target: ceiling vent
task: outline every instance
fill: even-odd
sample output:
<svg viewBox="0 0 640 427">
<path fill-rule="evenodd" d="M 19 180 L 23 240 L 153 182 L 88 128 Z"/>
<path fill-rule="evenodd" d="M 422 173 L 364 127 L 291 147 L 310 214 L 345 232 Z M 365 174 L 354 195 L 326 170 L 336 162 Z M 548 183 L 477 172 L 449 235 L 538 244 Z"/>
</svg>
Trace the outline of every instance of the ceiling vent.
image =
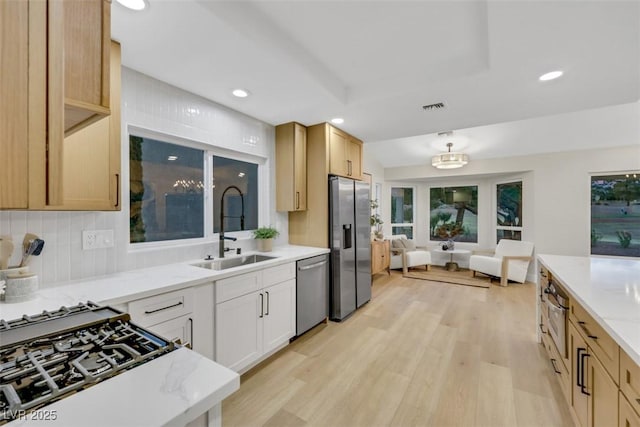
<svg viewBox="0 0 640 427">
<path fill-rule="evenodd" d="M 445 108 L 445 104 L 443 102 L 439 102 L 437 103 L 431 104 L 422 106 L 423 110 L 428 111 L 440 109 Z"/>
</svg>

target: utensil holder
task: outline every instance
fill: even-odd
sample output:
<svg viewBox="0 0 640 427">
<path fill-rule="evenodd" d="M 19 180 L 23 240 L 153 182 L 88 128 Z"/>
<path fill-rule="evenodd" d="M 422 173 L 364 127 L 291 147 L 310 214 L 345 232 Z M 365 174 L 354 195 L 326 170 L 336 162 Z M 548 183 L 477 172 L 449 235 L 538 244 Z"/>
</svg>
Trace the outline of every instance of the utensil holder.
<svg viewBox="0 0 640 427">
<path fill-rule="evenodd" d="M 23 302 L 34 298 L 38 289 L 38 276 L 34 274 L 9 274 L 4 281 L 4 291 L 2 295 L 5 303 L 14 303 Z"/>
<path fill-rule="evenodd" d="M 6 280 L 9 275 L 16 275 L 21 274 L 23 275 L 28 273 L 28 266 L 21 267 L 15 266 L 14 267 L 10 267 L 7 269 L 0 269 L 0 281 L 5 280 Z"/>
</svg>

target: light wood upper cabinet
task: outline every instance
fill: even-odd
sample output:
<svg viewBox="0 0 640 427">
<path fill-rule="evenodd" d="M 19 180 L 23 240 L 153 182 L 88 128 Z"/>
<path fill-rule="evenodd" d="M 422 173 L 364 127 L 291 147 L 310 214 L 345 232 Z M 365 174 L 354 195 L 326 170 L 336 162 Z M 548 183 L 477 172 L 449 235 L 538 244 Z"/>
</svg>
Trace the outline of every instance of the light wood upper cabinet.
<svg viewBox="0 0 640 427">
<path fill-rule="evenodd" d="M 362 177 L 362 142 L 340 130 L 329 125 L 330 173 L 332 174 L 360 180 Z"/>
<path fill-rule="evenodd" d="M 29 3 L 25 1 L 0 1 L 0 67 L 2 74 L 0 81 L 0 91 L 2 98 L 0 105 L 0 149 L 2 160 L 0 168 L 0 209 L 25 209 L 28 205 L 28 182 L 26 178 L 28 172 L 28 91 L 29 59 L 28 55 L 29 33 Z"/>
<path fill-rule="evenodd" d="M 293 244 L 329 248 L 328 235 L 329 213 L 328 202 L 328 175 L 337 175 L 359 180 L 363 179 L 362 162 L 362 142 L 356 138 L 334 127 L 327 122 L 307 127 L 307 192 L 310 196 L 307 200 L 306 211 L 289 211 L 289 243 Z"/>
<path fill-rule="evenodd" d="M 2 1 L 0 5 L 0 41 L 3 76 L 0 83 L 3 95 L 12 101 L 0 104 L 0 147 L 7 160 L 0 171 L 0 209 L 61 210 L 119 210 L 120 138 L 120 61 L 119 46 L 114 47 L 113 60 L 110 36 L 110 0 L 25 0 L 21 1 Z M 112 109 L 116 114 L 109 118 Z"/>
<path fill-rule="evenodd" d="M 62 179 L 63 197 L 62 204 L 53 208 L 64 210 L 119 210 L 121 205 L 120 200 L 120 155 L 121 143 L 120 120 L 120 63 L 121 51 L 119 43 L 111 42 L 111 96 L 112 102 L 111 115 L 100 120 L 64 138 Z"/>
<path fill-rule="evenodd" d="M 68 135 L 101 118 L 110 115 L 110 10 L 111 2 L 107 0 L 49 0 L 49 55 L 57 61 L 63 61 L 62 75 L 50 75 L 50 85 L 63 85 L 64 105 L 64 132 Z M 63 40 L 56 40 L 59 36 Z"/>
<path fill-rule="evenodd" d="M 298 123 L 292 122 L 276 126 L 276 210 L 281 211 L 306 211 L 307 201 L 307 139 L 306 128 Z"/>
</svg>

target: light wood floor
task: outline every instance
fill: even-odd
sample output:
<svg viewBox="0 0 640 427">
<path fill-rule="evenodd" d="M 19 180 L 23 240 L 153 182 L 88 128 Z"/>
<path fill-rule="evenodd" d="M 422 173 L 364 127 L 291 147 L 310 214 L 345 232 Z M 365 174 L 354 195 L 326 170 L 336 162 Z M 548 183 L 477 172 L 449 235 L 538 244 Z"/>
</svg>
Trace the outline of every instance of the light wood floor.
<svg viewBox="0 0 640 427">
<path fill-rule="evenodd" d="M 242 376 L 240 390 L 223 402 L 223 426 L 573 426 L 570 415 L 541 346 L 535 340 L 535 285 L 529 284 L 486 289 L 404 278 L 394 271 L 391 276 L 375 275 L 372 301 L 342 323 L 330 323 L 317 327 L 262 364 Z"/>
</svg>

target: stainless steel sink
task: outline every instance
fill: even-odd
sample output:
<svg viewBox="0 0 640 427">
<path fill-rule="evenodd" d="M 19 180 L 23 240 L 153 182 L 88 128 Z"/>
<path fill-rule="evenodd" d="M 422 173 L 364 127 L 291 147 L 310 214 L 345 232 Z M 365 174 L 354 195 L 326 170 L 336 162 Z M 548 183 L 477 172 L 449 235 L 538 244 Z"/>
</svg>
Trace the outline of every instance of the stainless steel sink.
<svg viewBox="0 0 640 427">
<path fill-rule="evenodd" d="M 214 270 L 223 270 L 235 267 L 252 264 L 275 259 L 276 257 L 262 255 L 256 254 L 248 255 L 236 257 L 218 259 L 197 263 L 192 265 L 203 268 L 206 268 Z"/>
</svg>

